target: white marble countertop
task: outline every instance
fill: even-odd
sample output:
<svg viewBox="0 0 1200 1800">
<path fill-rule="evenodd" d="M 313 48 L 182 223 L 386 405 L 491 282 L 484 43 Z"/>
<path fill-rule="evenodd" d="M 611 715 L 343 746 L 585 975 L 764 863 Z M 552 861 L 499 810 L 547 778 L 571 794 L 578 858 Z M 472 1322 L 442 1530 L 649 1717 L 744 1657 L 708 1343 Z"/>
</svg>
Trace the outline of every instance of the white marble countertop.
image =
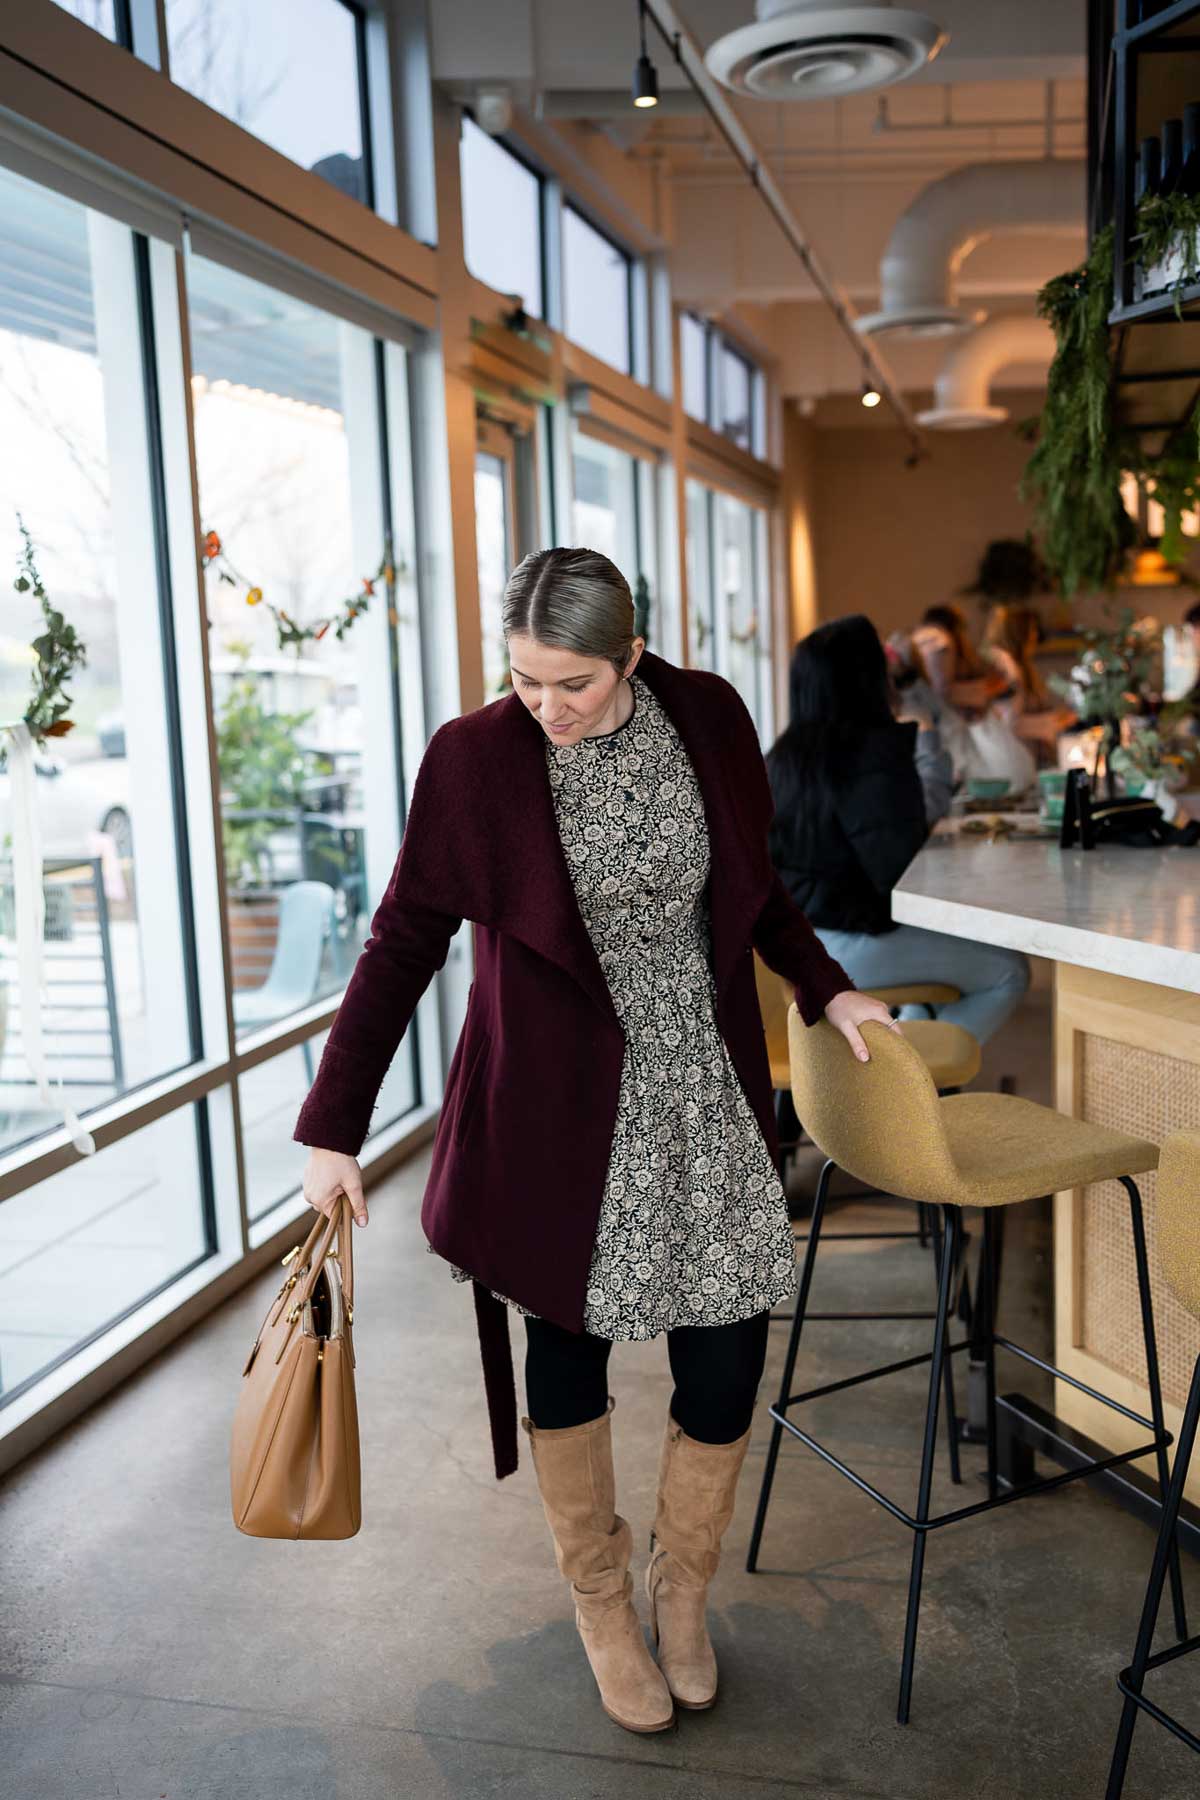
<svg viewBox="0 0 1200 1800">
<path fill-rule="evenodd" d="M 1063 851 L 1053 840 L 1013 841 L 955 834 L 935 834 L 914 860 L 893 893 L 893 920 L 1188 992 L 1200 992 L 1200 848 L 1151 850 L 1115 847 Z"/>
</svg>

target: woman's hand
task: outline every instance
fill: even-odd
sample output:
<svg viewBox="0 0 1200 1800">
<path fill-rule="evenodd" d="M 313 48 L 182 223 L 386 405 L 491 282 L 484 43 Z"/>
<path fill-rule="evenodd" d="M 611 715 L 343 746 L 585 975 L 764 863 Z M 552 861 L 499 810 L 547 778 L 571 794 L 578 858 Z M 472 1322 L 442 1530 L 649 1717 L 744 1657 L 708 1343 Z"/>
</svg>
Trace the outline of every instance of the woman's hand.
<svg viewBox="0 0 1200 1800">
<path fill-rule="evenodd" d="M 356 1159 L 351 1155 L 322 1148 L 311 1148 L 303 1179 L 303 1196 L 313 1208 L 328 1217 L 332 1217 L 343 1193 L 349 1198 L 356 1225 L 363 1226 L 369 1223 L 360 1168 Z"/>
<path fill-rule="evenodd" d="M 889 1009 L 883 1002 L 855 990 L 848 990 L 834 996 L 825 1009 L 825 1016 L 843 1035 L 859 1060 L 869 1061 L 869 1053 L 859 1028 L 867 1021 L 880 1022 L 899 1032 L 899 1021 L 893 1019 Z"/>
</svg>

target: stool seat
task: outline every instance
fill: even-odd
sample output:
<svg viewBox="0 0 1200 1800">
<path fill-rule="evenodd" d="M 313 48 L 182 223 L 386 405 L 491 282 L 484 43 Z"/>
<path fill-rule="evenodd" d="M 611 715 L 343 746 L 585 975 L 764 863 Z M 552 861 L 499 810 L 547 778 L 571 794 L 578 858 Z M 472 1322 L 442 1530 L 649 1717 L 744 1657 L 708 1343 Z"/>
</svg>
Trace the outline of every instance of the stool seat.
<svg viewBox="0 0 1200 1800">
<path fill-rule="evenodd" d="M 1018 1202 L 1112 1178 L 1130 1177 L 1157 1167 L 1159 1151 L 1156 1145 L 1008 1094 L 962 1094 L 940 1098 L 925 1060 L 904 1033 L 869 1020 L 862 1028 L 871 1060 L 859 1064 L 844 1037 L 824 1019 L 806 1028 L 794 1006 L 788 1016 L 795 1103 L 812 1139 L 837 1165 L 860 1181 L 903 1198 L 941 1205 L 991 1207 Z"/>
<path fill-rule="evenodd" d="M 918 1051 L 928 1068 L 935 1087 L 940 1090 L 965 1087 L 977 1076 L 982 1063 L 982 1051 L 978 1040 L 962 1026 L 937 1021 L 901 1021 L 901 1034 Z"/>
<path fill-rule="evenodd" d="M 1071 1117 L 1038 1103 L 1001 1093 L 973 1093 L 944 1097 L 939 1100 L 947 1142 L 962 1188 L 959 1204 L 983 1207 L 1008 1204 L 1153 1170 L 1158 1166 L 1159 1148 L 1151 1142 Z"/>
<path fill-rule="evenodd" d="M 921 1005 L 932 1006 L 951 1003 L 961 998 L 961 990 L 950 984 L 931 983 L 914 983 L 870 988 L 861 990 L 892 1008 L 908 1005 Z"/>
</svg>

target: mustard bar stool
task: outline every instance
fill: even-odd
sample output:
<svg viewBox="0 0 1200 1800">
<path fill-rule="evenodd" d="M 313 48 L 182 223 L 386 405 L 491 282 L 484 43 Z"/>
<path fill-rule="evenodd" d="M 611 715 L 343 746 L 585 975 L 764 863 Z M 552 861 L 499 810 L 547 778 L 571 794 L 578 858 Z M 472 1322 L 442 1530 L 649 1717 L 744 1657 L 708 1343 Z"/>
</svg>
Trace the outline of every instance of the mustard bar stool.
<svg viewBox="0 0 1200 1800">
<path fill-rule="evenodd" d="M 909 1719 L 926 1543 L 929 1532 L 1154 1452 L 1163 1494 L 1168 1486 L 1167 1446 L 1173 1441 L 1164 1424 L 1141 1198 L 1133 1176 L 1157 1167 L 1157 1146 L 1014 1096 L 979 1092 L 940 1097 L 921 1055 L 899 1032 L 877 1023 L 864 1026 L 871 1060 L 860 1064 L 840 1032 L 823 1020 L 806 1029 L 793 1006 L 789 1015 L 792 1081 L 796 1110 L 827 1159 L 818 1188 L 778 1400 L 770 1409 L 773 1424 L 747 1566 L 755 1571 L 782 1437 L 787 1430 L 914 1533 L 898 1707 L 899 1723 Z M 1146 1420 L 995 1332 L 997 1218 L 1011 1204 L 1108 1179 L 1119 1179 L 1129 1195 L 1152 1415 Z M 821 1234 L 829 1174 L 835 1165 L 887 1192 L 939 1207 L 943 1240 L 932 1350 L 796 1394 L 792 1386 Z M 1145 1444 L 1000 1493 L 996 1453 L 995 1349 L 1007 1350 L 1131 1419 L 1152 1435 Z M 791 1408 L 924 1363 L 930 1367 L 916 1510 L 910 1514 L 790 1419 Z M 981 1346 L 986 1372 L 987 1499 L 932 1516 L 930 1509 L 939 1402 L 946 1360 L 972 1343 Z M 984 1209 L 981 1271 L 971 1340 L 947 1343 L 953 1274 L 960 1262 L 961 1214 L 965 1205 Z M 1168 1554 L 1179 1637 L 1187 1637 L 1177 1551 L 1173 1544 Z"/>
<path fill-rule="evenodd" d="M 1125 1701 L 1111 1768 L 1106 1800 L 1121 1800 L 1137 1714 L 1143 1710 L 1195 1752 L 1200 1752 L 1200 1738 L 1147 1698 L 1142 1690 L 1146 1673 L 1200 1648 L 1200 1637 L 1194 1637 L 1156 1655 L 1151 1652 L 1164 1587 L 1175 1543 L 1175 1531 L 1200 1421 L 1200 1359 L 1193 1372 L 1156 1545 L 1132 1663 L 1117 1679 Z M 1162 1150 L 1156 1200 L 1159 1260 L 1162 1274 L 1177 1300 L 1195 1319 L 1200 1320 L 1200 1133 L 1178 1133 L 1169 1138 Z"/>
<path fill-rule="evenodd" d="M 955 1091 L 974 1079 L 981 1065 L 982 1053 L 978 1041 L 961 1026 L 933 1021 L 914 1021 L 901 1024 L 901 1031 L 920 1053 L 939 1092 Z M 790 1002 L 788 984 L 754 954 L 756 980 L 773 1086 L 778 1094 L 791 1091 L 791 1056 L 788 1025 Z M 935 1281 L 940 1278 L 941 1239 L 933 1231 L 930 1216 L 933 1210 L 918 1202 L 918 1230 L 826 1232 L 826 1241 L 892 1241 L 918 1239 L 923 1249 L 933 1243 Z M 951 1362 L 945 1365 L 946 1436 L 951 1479 L 961 1484 L 959 1449 L 960 1431 Z M 874 1322 L 932 1321 L 934 1312 L 889 1312 L 807 1313 L 807 1322 L 843 1322 L 855 1319 Z M 771 1312 L 771 1324 L 788 1324 L 791 1316 L 785 1312 Z M 806 1242 L 806 1235 L 797 1233 L 796 1243 Z M 946 989 L 945 993 L 953 998 L 958 990 Z"/>
</svg>

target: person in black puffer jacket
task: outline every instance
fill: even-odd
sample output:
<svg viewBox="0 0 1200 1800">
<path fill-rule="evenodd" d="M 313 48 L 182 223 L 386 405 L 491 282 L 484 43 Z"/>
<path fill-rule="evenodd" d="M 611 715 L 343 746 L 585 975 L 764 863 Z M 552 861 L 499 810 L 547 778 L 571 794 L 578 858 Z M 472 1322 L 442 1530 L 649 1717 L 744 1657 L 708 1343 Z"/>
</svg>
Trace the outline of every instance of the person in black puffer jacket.
<svg viewBox="0 0 1200 1800">
<path fill-rule="evenodd" d="M 949 807 L 949 760 L 938 744 L 936 728 L 925 717 L 895 718 L 885 656 L 874 626 L 862 614 L 819 627 L 795 647 L 790 676 L 791 723 L 766 758 L 777 813 L 769 837 L 772 857 L 791 898 L 803 909 L 825 945 L 861 988 L 935 981 L 959 988 L 961 999 L 937 1009 L 937 1017 L 962 1025 L 983 1042 L 1012 1014 L 1029 985 L 1028 963 L 1018 953 L 892 922 L 891 891 L 927 838 L 930 825 Z"/>
</svg>

